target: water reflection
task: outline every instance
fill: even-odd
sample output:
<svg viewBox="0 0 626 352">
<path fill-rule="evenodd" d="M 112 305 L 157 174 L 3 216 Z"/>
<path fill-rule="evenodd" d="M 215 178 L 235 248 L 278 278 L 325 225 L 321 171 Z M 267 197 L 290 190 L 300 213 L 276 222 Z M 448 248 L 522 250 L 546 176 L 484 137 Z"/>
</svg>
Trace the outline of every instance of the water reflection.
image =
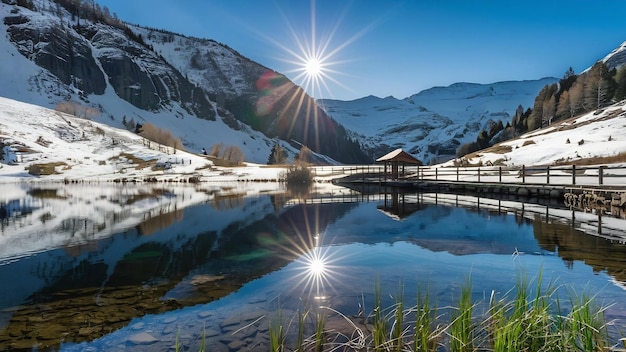
<svg viewBox="0 0 626 352">
<path fill-rule="evenodd" d="M 224 190 L 178 187 L 126 189 L 115 187 L 92 190 L 68 187 L 44 192 L 19 187 L 4 204 L 27 204 L 26 211 L 13 211 L 1 235 L 0 296 L 0 345 L 16 349 L 58 349 L 62 339 L 64 350 L 168 349 L 178 337 L 191 349 L 204 333 L 213 348 L 266 346 L 267 325 L 279 307 L 289 319 L 305 307 L 331 306 L 348 315 L 357 314 L 361 303 L 366 307 L 373 298 L 374 278 L 379 274 L 384 288 L 395 290 L 402 281 L 407 289 L 405 297 L 414 297 L 418 283 L 427 283 L 441 304 L 448 304 L 469 273 L 479 282 L 476 295 L 492 289 L 506 291 L 514 285 L 516 270 L 521 265 L 532 274 L 541 269 L 568 282 L 602 291 L 602 300 L 626 299 L 626 292 L 617 286 L 606 288 L 608 279 L 621 285 L 626 281 L 626 245 L 598 236 L 598 228 L 585 219 L 600 220 L 602 235 L 625 236 L 623 220 L 517 202 L 452 195 L 386 192 L 319 194 L 295 199 L 285 193 L 244 198 L 245 192 L 236 188 Z M 626 308 L 618 304 L 608 311 L 608 317 L 626 318 Z M 149 334 L 154 342 L 144 344 L 137 340 L 140 334 Z M 52 214 L 43 222 L 41 214 Z M 513 258 L 514 252 L 526 254 Z"/>
<path fill-rule="evenodd" d="M 282 267 L 312 247 L 313 243 L 301 236 L 343 214 L 350 205 L 338 204 L 337 211 L 320 216 L 312 209 L 282 209 L 277 213 L 274 197 L 244 198 L 239 191 L 211 192 L 203 189 L 170 187 L 159 190 L 152 188 L 111 188 L 81 189 L 63 186 L 55 191 L 34 192 L 26 187 L 11 191 L 14 197 L 21 197 L 20 204 L 36 204 L 30 212 L 14 212 L 3 232 L 1 251 L 0 279 L 3 283 L 0 294 L 0 346 L 8 346 L 16 350 L 59 345 L 60 341 L 87 341 L 124 327 L 134 318 L 149 314 L 155 314 L 215 300 L 230 294 L 249 281 Z M 40 213 L 54 214 L 51 220 L 39 221 Z M 304 243 L 300 249 L 292 249 L 291 243 Z"/>
<path fill-rule="evenodd" d="M 329 251 L 329 247 L 321 247 L 319 243 L 320 235 L 315 235 L 315 247 L 305 253 L 296 260 L 297 265 L 295 269 L 295 276 L 300 278 L 293 287 L 308 293 L 303 297 L 310 297 L 314 300 L 318 301 L 317 304 L 323 304 L 326 299 L 327 290 L 332 290 L 334 281 L 340 277 L 339 268 L 332 264 L 339 259 L 333 257 Z"/>
</svg>

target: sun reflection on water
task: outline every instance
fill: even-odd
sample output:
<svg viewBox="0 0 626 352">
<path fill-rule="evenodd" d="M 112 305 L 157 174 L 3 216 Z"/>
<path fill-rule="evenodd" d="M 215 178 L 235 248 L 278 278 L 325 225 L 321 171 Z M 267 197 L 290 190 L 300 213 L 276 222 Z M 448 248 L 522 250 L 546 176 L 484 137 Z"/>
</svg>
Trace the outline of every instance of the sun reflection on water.
<svg viewBox="0 0 626 352">
<path fill-rule="evenodd" d="M 301 292 L 303 299 L 312 299 L 319 304 L 326 304 L 331 295 L 334 290 L 333 284 L 337 283 L 341 275 L 338 266 L 334 264 L 340 259 L 334 252 L 331 253 L 332 246 L 320 246 L 320 234 L 311 237 L 310 245 L 302 247 L 298 246 L 298 250 L 301 254 L 295 261 L 295 274 L 292 278 L 295 280 L 291 288 L 292 292 Z"/>
</svg>

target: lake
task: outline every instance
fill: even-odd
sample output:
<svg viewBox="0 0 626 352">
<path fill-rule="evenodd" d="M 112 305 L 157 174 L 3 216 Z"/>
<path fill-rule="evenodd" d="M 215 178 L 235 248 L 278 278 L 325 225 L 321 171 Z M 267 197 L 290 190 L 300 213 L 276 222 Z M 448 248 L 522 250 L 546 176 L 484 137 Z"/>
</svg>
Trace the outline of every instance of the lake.
<svg viewBox="0 0 626 352">
<path fill-rule="evenodd" d="M 297 197 L 272 184 L 227 183 L 215 185 L 69 185 L 53 184 L 0 186 L 0 350 L 106 351 L 129 350 L 138 351 L 173 350 L 178 343 L 179 348 L 196 352 L 204 342 L 210 351 L 269 350 L 269 326 L 280 320 L 286 325 L 297 326 L 298 313 L 323 310 L 355 318 L 370 313 L 378 289 L 389 307 L 402 296 L 407 306 L 414 305 L 419 291 L 426 291 L 439 308 L 455 305 L 462 289 L 469 284 L 475 302 L 487 302 L 492 295 L 505 296 L 523 275 L 534 285 L 557 287 L 565 306 L 573 293 L 589 293 L 605 310 L 605 318 L 626 332 L 626 221 L 597 212 L 578 212 L 554 204 L 544 205 L 516 200 L 492 199 L 450 194 L 404 193 L 392 189 L 354 190 L 336 187 Z M 485 308 L 477 304 L 476 315 Z"/>
</svg>

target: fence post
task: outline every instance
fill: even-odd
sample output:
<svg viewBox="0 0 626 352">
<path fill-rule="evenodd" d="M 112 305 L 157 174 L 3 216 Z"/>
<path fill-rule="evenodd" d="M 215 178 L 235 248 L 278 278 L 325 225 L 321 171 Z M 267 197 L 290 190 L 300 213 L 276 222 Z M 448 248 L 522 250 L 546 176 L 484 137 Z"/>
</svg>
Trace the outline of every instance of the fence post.
<svg viewBox="0 0 626 352">
<path fill-rule="evenodd" d="M 499 183 L 502 183 L 502 166 L 499 166 Z"/>
<path fill-rule="evenodd" d="M 575 185 L 576 183 L 576 165 L 572 165 L 572 185 Z"/>
<path fill-rule="evenodd" d="M 546 178 L 546 184 L 549 185 L 550 183 L 550 168 L 551 167 L 547 166 L 546 171 L 547 171 Z"/>
<path fill-rule="evenodd" d="M 438 168 L 435 168 L 435 179 L 437 182 L 438 178 Z"/>
<path fill-rule="evenodd" d="M 599 185 L 603 185 L 603 171 L 605 167 L 606 166 L 599 166 Z"/>
<path fill-rule="evenodd" d="M 522 171 L 521 169 L 522 175 L 522 183 L 525 183 L 525 176 L 526 172 L 525 169 L 525 165 L 522 165 Z"/>
<path fill-rule="evenodd" d="M 478 168 L 477 182 L 481 183 L 480 182 L 480 168 Z"/>
<path fill-rule="evenodd" d="M 459 167 L 457 167 L 456 170 L 456 181 L 459 181 Z"/>
</svg>

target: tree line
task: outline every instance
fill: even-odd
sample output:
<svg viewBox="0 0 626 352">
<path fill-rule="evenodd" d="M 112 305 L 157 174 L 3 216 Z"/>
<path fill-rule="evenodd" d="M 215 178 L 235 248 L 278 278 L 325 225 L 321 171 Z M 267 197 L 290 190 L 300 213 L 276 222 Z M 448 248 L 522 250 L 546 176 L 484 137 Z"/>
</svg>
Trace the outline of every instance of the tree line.
<svg viewBox="0 0 626 352">
<path fill-rule="evenodd" d="M 535 98 L 533 107 L 525 110 L 522 105 L 518 106 L 511 121 L 504 126 L 501 121 L 498 123 L 492 122 L 487 128 L 482 130 L 475 141 L 460 146 L 457 150 L 457 158 L 488 147 L 499 142 L 513 138 L 526 132 L 545 127 L 557 122 L 582 114 L 599 110 L 618 101 L 626 99 L 626 65 L 616 68 L 609 69 L 604 62 L 598 61 L 589 69 L 578 75 L 574 71 L 571 67 L 566 71 L 563 77 L 556 83 L 544 86 Z"/>
</svg>

